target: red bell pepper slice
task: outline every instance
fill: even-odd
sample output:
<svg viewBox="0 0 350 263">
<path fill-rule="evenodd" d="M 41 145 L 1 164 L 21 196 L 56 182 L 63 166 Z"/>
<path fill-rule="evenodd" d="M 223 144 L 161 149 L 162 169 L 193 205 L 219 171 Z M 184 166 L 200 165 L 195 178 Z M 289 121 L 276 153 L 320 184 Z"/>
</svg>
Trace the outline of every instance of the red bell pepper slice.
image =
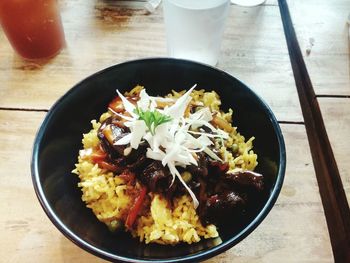
<svg viewBox="0 0 350 263">
<path fill-rule="evenodd" d="M 103 169 L 105 169 L 112 172 L 115 172 L 119 170 L 119 167 L 117 165 L 109 163 L 105 161 L 101 161 L 97 162 L 98 166 Z"/>
<path fill-rule="evenodd" d="M 105 160 L 107 156 L 107 154 L 103 151 L 99 149 L 99 150 L 96 151 L 91 154 L 90 157 L 93 163 L 98 163 Z"/>
<path fill-rule="evenodd" d="M 125 224 L 126 228 L 131 229 L 140 211 L 144 200 L 147 192 L 147 189 L 144 185 L 141 189 L 139 196 L 135 199 L 135 201 L 133 205 L 129 211 Z"/>
</svg>

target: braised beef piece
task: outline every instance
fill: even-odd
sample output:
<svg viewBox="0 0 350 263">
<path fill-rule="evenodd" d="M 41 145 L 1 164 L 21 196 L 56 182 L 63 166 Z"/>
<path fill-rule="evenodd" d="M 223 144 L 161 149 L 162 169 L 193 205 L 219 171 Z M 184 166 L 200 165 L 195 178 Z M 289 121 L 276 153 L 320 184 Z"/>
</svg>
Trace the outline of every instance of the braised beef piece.
<svg viewBox="0 0 350 263">
<path fill-rule="evenodd" d="M 255 172 L 249 171 L 238 171 L 240 172 L 230 173 L 225 173 L 224 176 L 224 181 L 230 184 L 235 184 L 239 186 L 247 187 L 251 187 L 255 189 L 255 190 L 262 191 L 264 187 L 263 180 L 263 176 L 260 174 Z"/>
<path fill-rule="evenodd" d="M 234 220 L 235 216 L 240 216 L 244 213 L 246 205 L 246 200 L 237 193 L 233 191 L 225 191 L 225 192 L 218 194 L 213 195 L 207 198 L 205 205 L 204 205 L 200 214 L 202 223 L 206 224 L 213 223 L 221 224 L 227 222 L 227 220 Z"/>
<path fill-rule="evenodd" d="M 199 192 L 201 184 L 198 180 L 199 179 L 193 179 L 188 183 L 187 184 L 191 190 L 195 193 Z"/>
<path fill-rule="evenodd" d="M 196 195 L 200 203 L 198 210 L 197 210 L 202 223 L 203 224 L 216 223 L 218 224 L 233 223 L 229 221 L 233 218 L 241 217 L 245 215 L 245 210 L 256 205 L 257 201 L 261 199 L 261 194 L 264 187 L 262 175 L 251 171 L 245 171 L 233 173 L 227 173 L 229 167 L 228 163 L 223 163 L 207 157 L 207 161 L 208 175 L 205 177 L 202 176 L 200 182 L 201 182 L 202 194 Z"/>
<path fill-rule="evenodd" d="M 202 183 L 199 181 L 199 177 L 192 175 L 192 179 L 188 182 L 186 182 L 187 185 L 197 197 L 198 198 Z M 187 190 L 183 185 L 177 178 L 174 182 L 175 185 L 176 183 L 176 190 L 173 194 L 172 196 L 180 196 L 184 194 L 187 194 L 188 192 Z M 181 175 L 181 172 L 180 173 Z"/>
<path fill-rule="evenodd" d="M 173 197 L 179 194 L 178 188 L 178 184 L 175 180 L 174 183 L 169 187 L 168 188 L 164 193 L 164 194 L 168 201 L 169 200 L 172 204 L 173 200 Z"/>
<path fill-rule="evenodd" d="M 209 159 L 208 160 L 208 164 L 211 170 L 209 171 L 212 173 L 214 173 L 220 175 L 220 176 L 227 172 L 229 168 L 229 164 L 227 162 L 223 163 L 220 161 Z"/>
<path fill-rule="evenodd" d="M 127 163 L 127 168 L 131 170 L 136 172 L 141 173 L 144 168 L 152 162 L 152 160 L 147 158 L 146 155 L 147 147 L 146 143 L 144 143 L 139 145 L 138 149 L 132 149 L 131 153 L 126 157 Z"/>
<path fill-rule="evenodd" d="M 125 127 L 121 121 L 116 118 L 116 117 L 113 116 L 108 118 L 103 122 L 98 130 L 98 131 L 97 135 L 101 143 L 101 145 L 105 152 L 109 154 L 110 159 L 115 159 L 119 157 L 124 156 L 124 150 L 126 147 L 126 145 L 114 145 L 114 143 L 130 133 L 130 130 L 126 127 Z"/>
<path fill-rule="evenodd" d="M 205 177 L 208 175 L 207 159 L 204 152 L 200 152 L 198 153 L 197 154 L 198 158 L 197 163 L 199 165 L 191 165 L 187 167 L 187 168 L 192 175 L 196 175 L 200 176 Z"/>
<path fill-rule="evenodd" d="M 164 167 L 160 161 L 154 161 L 148 165 L 142 172 L 143 173 L 139 174 L 138 179 L 146 186 L 147 186 L 150 191 L 155 192 L 166 192 L 169 188 L 171 186 L 172 178 L 173 178 L 168 169 L 168 168 Z"/>
</svg>

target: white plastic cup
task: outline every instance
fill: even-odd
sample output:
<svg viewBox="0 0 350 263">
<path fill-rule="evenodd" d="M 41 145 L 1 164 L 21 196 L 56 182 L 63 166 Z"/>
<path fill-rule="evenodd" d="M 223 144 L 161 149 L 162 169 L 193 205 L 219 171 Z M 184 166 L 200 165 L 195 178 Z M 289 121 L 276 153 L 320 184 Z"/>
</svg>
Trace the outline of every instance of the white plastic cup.
<svg viewBox="0 0 350 263">
<path fill-rule="evenodd" d="M 163 3 L 167 42 L 168 55 L 171 57 L 188 59 L 212 65 L 216 65 L 218 61 L 223 34 L 229 10 L 230 0 L 164 0 Z"/>
</svg>

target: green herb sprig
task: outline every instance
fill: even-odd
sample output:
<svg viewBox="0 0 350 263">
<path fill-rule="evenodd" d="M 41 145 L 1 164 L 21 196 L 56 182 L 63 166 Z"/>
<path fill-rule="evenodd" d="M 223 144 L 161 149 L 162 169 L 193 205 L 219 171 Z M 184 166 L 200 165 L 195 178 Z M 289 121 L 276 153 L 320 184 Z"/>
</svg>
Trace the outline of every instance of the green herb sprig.
<svg viewBox="0 0 350 263">
<path fill-rule="evenodd" d="M 143 120 L 151 133 L 153 136 L 155 133 L 155 131 L 156 127 L 164 123 L 169 122 L 173 119 L 169 116 L 161 113 L 159 111 L 155 110 L 152 111 L 148 110 L 145 111 L 137 107 L 134 111 L 139 117 L 139 120 Z"/>
</svg>

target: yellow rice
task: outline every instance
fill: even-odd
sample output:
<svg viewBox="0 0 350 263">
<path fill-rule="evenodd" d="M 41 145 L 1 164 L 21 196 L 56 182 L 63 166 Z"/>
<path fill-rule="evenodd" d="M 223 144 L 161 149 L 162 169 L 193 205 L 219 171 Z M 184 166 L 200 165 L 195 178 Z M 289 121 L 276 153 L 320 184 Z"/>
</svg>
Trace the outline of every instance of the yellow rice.
<svg viewBox="0 0 350 263">
<path fill-rule="evenodd" d="M 175 199 L 171 205 L 161 194 L 147 193 L 151 201 L 149 210 L 138 218 L 136 222 L 136 227 L 131 231 L 133 236 L 138 238 L 142 242 L 148 243 L 171 244 L 176 244 L 180 242 L 185 242 L 189 244 L 200 241 L 203 238 L 211 238 L 219 236 L 215 225 L 211 225 L 203 226 L 192 204 L 192 200 L 188 195 L 184 195 Z M 118 224 L 118 221 L 128 212 L 133 201 L 127 192 L 134 186 L 127 185 L 123 179 L 104 169 L 99 168 L 97 164 L 93 164 L 90 160 L 78 156 L 78 162 L 73 172 L 79 176 L 80 181 L 78 185 L 82 191 L 82 199 L 88 208 L 92 209 L 98 220 L 104 223 L 111 229 L 115 228 Z M 244 137 L 238 133 L 236 128 L 230 125 L 229 139 L 224 141 L 217 141 L 216 146 L 219 150 L 223 159 L 228 162 L 230 170 L 254 170 L 257 164 L 257 155 L 252 151 L 254 136 L 246 141 Z M 233 111 L 231 109 L 226 113 L 220 111 L 221 100 L 216 92 L 206 92 L 202 90 L 192 92 L 193 101 L 196 103 L 200 102 L 217 114 L 221 118 L 231 123 Z M 82 142 L 84 150 L 95 149 L 99 146 L 99 140 L 97 136 L 97 131 L 101 122 L 110 116 L 108 112 L 101 115 L 99 122 L 92 120 L 92 130 L 83 136 Z M 138 93 L 142 87 L 138 86 L 125 95 L 133 95 Z M 174 92 L 167 96 L 176 98 L 182 95 L 184 92 Z M 136 184 L 136 188 L 140 188 L 140 184 Z M 229 149 L 234 149 L 234 153 L 228 150 Z"/>
</svg>

